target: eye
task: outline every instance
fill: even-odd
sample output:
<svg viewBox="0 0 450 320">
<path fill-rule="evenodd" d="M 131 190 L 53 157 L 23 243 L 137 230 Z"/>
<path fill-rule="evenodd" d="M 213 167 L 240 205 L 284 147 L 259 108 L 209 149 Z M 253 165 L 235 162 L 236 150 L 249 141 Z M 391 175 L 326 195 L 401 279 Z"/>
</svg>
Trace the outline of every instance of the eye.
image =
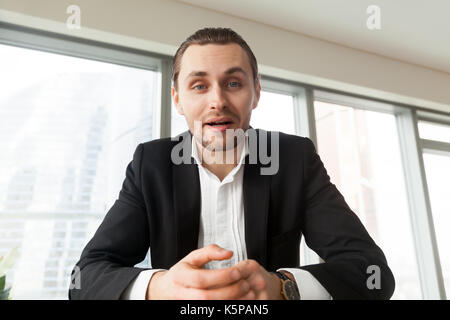
<svg viewBox="0 0 450 320">
<path fill-rule="evenodd" d="M 229 86 L 235 88 L 240 87 L 242 86 L 240 82 L 236 81 L 231 81 L 230 83 L 229 81 Z"/>
<path fill-rule="evenodd" d="M 201 90 L 205 89 L 205 85 L 199 84 L 200 85 L 196 85 L 192 88 L 196 90 Z"/>
</svg>

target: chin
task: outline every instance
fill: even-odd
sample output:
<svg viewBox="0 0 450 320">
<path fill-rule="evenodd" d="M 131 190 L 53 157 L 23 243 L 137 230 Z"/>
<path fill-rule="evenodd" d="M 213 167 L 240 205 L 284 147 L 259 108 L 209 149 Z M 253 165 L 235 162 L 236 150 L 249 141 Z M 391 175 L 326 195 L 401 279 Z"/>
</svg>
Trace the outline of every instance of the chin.
<svg viewBox="0 0 450 320">
<path fill-rule="evenodd" d="M 225 151 L 231 149 L 235 147 L 234 139 L 229 139 L 229 141 L 225 139 L 225 134 L 223 134 L 223 137 L 219 137 L 214 139 L 214 142 L 210 139 L 206 140 L 203 141 L 203 147 L 204 147 L 211 151 Z"/>
</svg>

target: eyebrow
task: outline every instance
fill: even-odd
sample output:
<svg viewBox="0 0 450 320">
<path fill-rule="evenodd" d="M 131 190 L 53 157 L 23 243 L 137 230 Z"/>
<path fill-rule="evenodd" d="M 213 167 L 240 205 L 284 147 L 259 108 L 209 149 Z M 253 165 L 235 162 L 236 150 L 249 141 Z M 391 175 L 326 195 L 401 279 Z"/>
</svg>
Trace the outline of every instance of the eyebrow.
<svg viewBox="0 0 450 320">
<path fill-rule="evenodd" d="M 243 75 L 247 75 L 247 74 L 241 67 L 233 67 L 229 69 L 225 72 L 227 75 L 232 74 L 238 72 L 245 74 Z"/>
<path fill-rule="evenodd" d="M 232 67 L 225 71 L 225 74 L 229 75 L 237 72 L 242 73 L 245 75 L 247 75 L 247 74 L 244 69 L 243 69 L 240 67 Z M 194 77 L 201 77 L 206 76 L 209 74 L 205 71 L 193 71 L 188 74 L 187 78 Z"/>
</svg>

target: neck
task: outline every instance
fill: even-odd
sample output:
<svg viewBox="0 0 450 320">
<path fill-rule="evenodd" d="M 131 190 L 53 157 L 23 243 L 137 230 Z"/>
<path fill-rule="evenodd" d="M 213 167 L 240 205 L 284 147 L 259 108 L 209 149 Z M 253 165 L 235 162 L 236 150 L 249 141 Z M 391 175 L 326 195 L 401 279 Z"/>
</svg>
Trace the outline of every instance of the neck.
<svg viewBox="0 0 450 320">
<path fill-rule="evenodd" d="M 202 166 L 204 167 L 217 176 L 221 182 L 237 165 L 243 151 L 243 144 L 237 146 L 232 149 L 227 150 L 223 151 L 212 151 L 206 150 L 203 146 L 196 142 L 197 148 L 200 152 L 202 161 Z"/>
</svg>

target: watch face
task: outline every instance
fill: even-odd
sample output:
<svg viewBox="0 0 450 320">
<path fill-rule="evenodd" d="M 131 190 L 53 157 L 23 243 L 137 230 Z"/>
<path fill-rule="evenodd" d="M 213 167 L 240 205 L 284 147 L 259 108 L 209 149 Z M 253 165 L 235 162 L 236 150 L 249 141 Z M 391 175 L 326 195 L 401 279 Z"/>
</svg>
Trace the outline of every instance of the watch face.
<svg viewBox="0 0 450 320">
<path fill-rule="evenodd" d="M 298 293 L 297 288 L 293 281 L 286 281 L 284 285 L 284 289 L 286 293 L 288 300 L 299 300 L 300 298 L 299 291 Z"/>
</svg>

